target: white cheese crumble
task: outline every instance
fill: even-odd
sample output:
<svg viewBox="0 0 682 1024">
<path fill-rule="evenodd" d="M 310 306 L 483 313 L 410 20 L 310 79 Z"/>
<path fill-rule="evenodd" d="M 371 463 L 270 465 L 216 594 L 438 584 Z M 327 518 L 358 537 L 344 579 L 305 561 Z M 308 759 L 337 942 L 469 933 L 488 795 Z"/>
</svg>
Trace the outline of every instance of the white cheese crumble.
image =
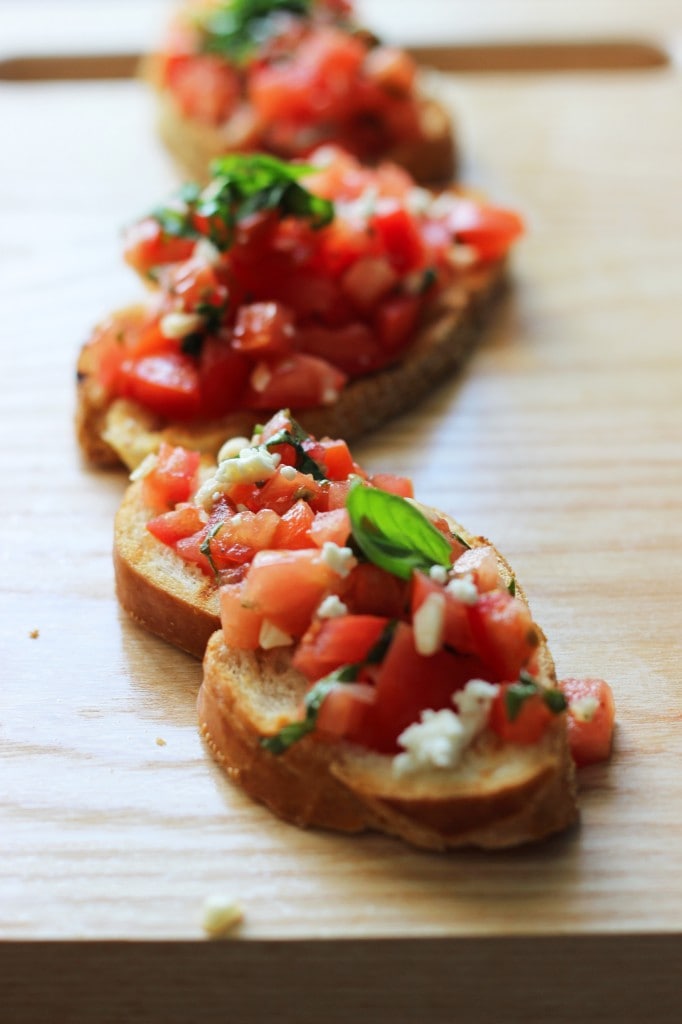
<svg viewBox="0 0 682 1024">
<path fill-rule="evenodd" d="M 448 577 L 448 571 L 444 566 L 436 564 L 432 566 L 429 571 L 429 577 L 435 582 L 442 584 L 446 584 Z"/>
<path fill-rule="evenodd" d="M 433 655 L 441 648 L 444 634 L 446 601 L 444 593 L 432 592 L 425 599 L 414 614 L 413 618 L 414 638 L 416 650 L 420 655 L 427 656 Z"/>
<path fill-rule="evenodd" d="M 293 642 L 293 637 L 265 618 L 261 625 L 259 636 L 259 646 L 265 650 L 268 650 L 276 647 L 287 646 Z"/>
<path fill-rule="evenodd" d="M 242 450 L 251 446 L 251 442 L 248 438 L 241 436 L 236 436 L 226 440 L 218 452 L 217 461 L 219 463 L 232 458 L 238 457 Z"/>
<path fill-rule="evenodd" d="M 342 547 L 331 541 L 326 541 L 323 545 L 321 551 L 321 558 L 333 571 L 343 578 L 347 577 L 352 569 L 357 564 L 352 549 L 348 547 Z"/>
<path fill-rule="evenodd" d="M 272 376 L 271 371 L 265 363 L 259 362 L 255 367 L 250 376 L 250 383 L 255 392 L 262 393 L 266 389 Z"/>
<path fill-rule="evenodd" d="M 239 905 L 233 900 L 224 896 L 212 895 L 205 900 L 202 911 L 202 926 L 205 933 L 212 938 L 218 938 L 223 937 L 233 930 L 243 919 L 243 912 Z"/>
<path fill-rule="evenodd" d="M 159 323 L 160 332 L 165 337 L 171 339 L 180 339 L 198 331 L 204 326 L 204 318 L 201 314 L 176 311 L 168 313 L 162 317 Z"/>
<path fill-rule="evenodd" d="M 321 619 L 328 619 L 342 616 L 348 614 L 348 608 L 340 599 L 337 595 L 329 595 L 321 602 L 316 611 L 316 616 Z"/>
<path fill-rule="evenodd" d="M 254 483 L 268 479 L 274 475 L 281 460 L 279 454 L 269 452 L 265 446 L 242 448 L 238 455 L 220 462 L 214 474 L 203 483 L 196 495 L 196 503 L 209 509 L 221 495 L 229 490 L 234 484 L 245 483 Z"/>
<path fill-rule="evenodd" d="M 146 456 L 130 474 L 129 479 L 132 482 L 142 479 L 151 473 L 158 463 L 158 455 L 153 452 L 149 452 Z"/>
<path fill-rule="evenodd" d="M 450 769 L 455 767 L 466 750 L 487 724 L 491 704 L 499 689 L 497 685 L 479 679 L 469 680 L 464 688 L 453 695 L 453 702 L 457 708 L 457 712 L 447 708 L 437 711 L 426 709 L 421 714 L 419 722 L 411 725 L 399 735 L 398 743 L 405 748 L 405 753 L 398 754 L 393 760 L 393 771 L 397 774 L 411 773 L 423 769 Z"/>
<path fill-rule="evenodd" d="M 597 698 L 591 695 L 586 695 L 585 697 L 579 698 L 569 704 L 569 712 L 577 722 L 590 722 L 594 717 L 599 707 L 599 702 Z"/>
<path fill-rule="evenodd" d="M 297 478 L 297 471 L 294 466 L 285 465 L 280 468 L 280 475 L 286 480 L 291 481 Z"/>
<path fill-rule="evenodd" d="M 208 238 L 201 238 L 196 243 L 193 252 L 193 257 L 199 261 L 207 264 L 211 266 L 215 266 L 220 263 L 222 256 L 221 252 Z"/>
<path fill-rule="evenodd" d="M 469 575 L 464 577 L 451 579 L 448 583 L 445 589 L 450 595 L 465 605 L 474 605 L 477 603 L 479 594 L 473 578 Z"/>
</svg>

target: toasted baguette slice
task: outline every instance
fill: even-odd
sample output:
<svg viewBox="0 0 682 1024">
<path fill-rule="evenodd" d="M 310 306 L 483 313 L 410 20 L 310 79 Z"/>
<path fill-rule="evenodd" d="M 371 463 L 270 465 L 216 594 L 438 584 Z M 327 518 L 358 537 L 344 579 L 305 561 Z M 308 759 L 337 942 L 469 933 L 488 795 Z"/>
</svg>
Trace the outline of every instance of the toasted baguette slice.
<svg viewBox="0 0 682 1024">
<path fill-rule="evenodd" d="M 156 88 L 157 114 L 157 129 L 162 141 L 182 172 L 200 181 L 207 181 L 209 165 L 213 159 L 227 152 L 246 152 L 268 149 L 247 107 L 243 107 L 226 123 L 216 126 L 200 122 L 185 115 L 169 93 L 160 89 L 152 58 L 143 67 L 142 75 Z M 455 177 L 457 166 L 456 147 L 449 114 L 437 100 L 423 96 L 419 101 L 420 137 L 414 141 L 394 147 L 382 154 L 381 158 L 401 165 L 421 184 L 443 185 Z M 275 151 L 275 155 L 291 158 L 302 154 Z"/>
<path fill-rule="evenodd" d="M 292 411 L 304 428 L 316 436 L 342 436 L 351 442 L 416 404 L 462 364 L 483 333 L 505 290 L 506 280 L 504 260 L 481 267 L 464 275 L 439 296 L 403 358 L 388 368 L 350 382 L 333 404 L 310 409 Z M 250 434 L 255 418 L 267 419 L 268 411 L 241 410 L 220 419 L 187 425 L 160 421 L 132 400 L 109 398 L 98 381 L 96 359 L 92 345 L 86 343 L 80 354 L 77 370 L 76 430 L 81 451 L 91 464 L 103 467 L 124 465 L 132 470 L 164 441 L 193 448 L 214 456 L 227 436 Z"/>
<path fill-rule="evenodd" d="M 221 631 L 211 637 L 204 658 L 204 676 L 198 703 L 201 732 L 216 760 L 225 767 L 230 778 L 280 817 L 301 827 L 314 826 L 349 832 L 377 830 L 400 837 L 415 846 L 437 850 L 466 846 L 501 848 L 538 840 L 568 827 L 576 818 L 575 771 L 568 744 L 565 715 L 558 715 L 539 742 L 529 746 L 503 742 L 487 729 L 476 739 L 455 769 L 421 769 L 415 774 L 395 774 L 392 758 L 345 742 L 326 743 L 311 733 L 277 756 L 262 747 L 261 738 L 273 735 L 288 722 L 297 718 L 309 682 L 291 666 L 290 649 L 246 651 L 227 648 Z M 538 629 L 539 683 L 546 687 L 556 687 L 555 667 L 543 632 Z M 452 530 L 473 547 L 489 544 L 446 516 Z M 496 551 L 500 575 L 507 584 L 515 577 L 507 561 Z M 434 510 L 419 506 L 428 516 L 441 516 Z M 517 583 L 516 595 L 527 604 L 525 595 Z"/>
<path fill-rule="evenodd" d="M 214 757 L 252 798 L 265 804 L 280 817 L 301 827 L 314 826 L 350 832 L 373 829 L 397 836 L 416 846 L 438 850 L 470 845 L 496 849 L 541 839 L 570 825 L 576 817 L 574 770 L 566 739 L 565 722 L 554 721 L 540 742 L 531 746 L 502 743 L 487 732 L 465 753 L 457 768 L 421 770 L 412 776 L 394 773 L 393 759 L 344 742 L 327 743 L 307 735 L 283 754 L 275 756 L 260 746 L 261 738 L 272 734 L 297 714 L 308 683 L 292 666 L 286 649 L 253 652 L 228 649 L 220 631 L 210 638 L 204 660 L 204 678 L 199 697 L 200 730 Z M 550 669 L 551 659 L 545 650 L 545 668 Z"/>
<path fill-rule="evenodd" d="M 142 627 L 198 658 L 202 657 L 209 638 L 220 626 L 218 589 L 212 580 L 195 567 L 180 559 L 171 548 L 158 541 L 146 528 L 151 512 L 142 498 L 142 480 L 130 485 L 116 516 L 114 530 L 114 564 L 117 596 L 122 607 Z"/>
</svg>

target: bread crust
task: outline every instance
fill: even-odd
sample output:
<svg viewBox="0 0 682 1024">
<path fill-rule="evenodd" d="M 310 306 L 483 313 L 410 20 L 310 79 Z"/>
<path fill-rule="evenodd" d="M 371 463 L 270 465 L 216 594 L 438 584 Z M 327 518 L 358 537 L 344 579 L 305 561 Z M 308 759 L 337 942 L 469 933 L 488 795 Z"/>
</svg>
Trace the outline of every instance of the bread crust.
<svg viewBox="0 0 682 1024">
<path fill-rule="evenodd" d="M 353 380 L 342 391 L 337 401 L 331 405 L 292 412 L 305 429 L 316 436 L 342 436 L 349 442 L 374 429 L 416 404 L 462 365 L 481 336 L 505 292 L 507 279 L 504 260 L 465 273 L 439 295 L 428 312 L 413 342 L 398 362 L 373 374 Z M 77 365 L 76 434 L 83 455 L 90 464 L 104 468 L 125 465 L 132 470 L 163 442 L 182 445 L 215 455 L 226 437 L 240 434 L 250 436 L 254 423 L 267 417 L 267 410 L 241 410 L 216 420 L 185 425 L 163 422 L 132 401 L 108 398 L 97 379 L 95 350 L 91 341 L 82 347 Z"/>
<path fill-rule="evenodd" d="M 227 152 L 271 151 L 263 138 L 263 133 L 247 104 L 243 104 L 228 121 L 216 126 L 200 122 L 185 115 L 171 94 L 161 87 L 157 58 L 153 55 L 141 64 L 141 76 L 153 87 L 156 101 L 156 120 L 158 134 L 181 172 L 201 182 L 208 181 L 210 161 Z M 420 133 L 418 138 L 393 147 L 380 155 L 381 159 L 402 165 L 420 184 L 435 186 L 446 184 L 454 179 L 457 169 L 457 153 L 450 115 L 444 106 L 433 98 L 421 94 L 418 99 Z M 294 159 L 304 154 L 271 149 L 274 154 L 284 159 Z"/>
<path fill-rule="evenodd" d="M 575 774 L 563 718 L 557 717 L 538 745 L 505 744 L 487 731 L 465 753 L 458 767 L 448 770 L 433 769 L 408 776 L 392 772 L 392 759 L 343 742 L 327 743 L 310 733 L 279 756 L 262 748 L 260 738 L 274 733 L 296 715 L 308 683 L 292 666 L 288 649 L 241 651 L 226 647 L 221 631 L 211 637 L 204 658 L 204 678 L 198 701 L 200 731 L 211 752 L 234 782 L 280 817 L 301 827 L 313 826 L 348 832 L 375 830 L 396 836 L 419 848 L 443 850 L 466 846 L 496 849 L 539 840 L 566 828 L 576 819 Z M 544 635 L 540 632 L 540 677 L 544 685 L 555 686 L 555 670 Z M 484 538 L 471 536 L 462 526 L 449 519 L 451 527 L 473 545 L 488 543 Z M 512 569 L 498 552 L 499 569 L 505 581 L 511 579 Z"/>
<path fill-rule="evenodd" d="M 198 658 L 202 657 L 209 638 L 220 626 L 218 589 L 214 582 L 197 568 L 183 561 L 170 548 L 159 541 L 145 527 L 152 514 L 142 497 L 142 481 L 137 481 L 129 487 L 115 518 L 113 554 L 117 597 L 122 607 L 134 621 L 149 631 Z"/>
</svg>

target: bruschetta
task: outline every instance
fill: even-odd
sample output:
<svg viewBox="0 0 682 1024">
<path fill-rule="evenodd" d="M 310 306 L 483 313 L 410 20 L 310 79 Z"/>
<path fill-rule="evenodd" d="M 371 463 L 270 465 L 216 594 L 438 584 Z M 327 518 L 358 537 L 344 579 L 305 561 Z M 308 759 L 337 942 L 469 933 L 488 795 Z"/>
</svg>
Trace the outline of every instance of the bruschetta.
<svg viewBox="0 0 682 1024">
<path fill-rule="evenodd" d="M 186 185 L 177 196 L 132 227 L 127 234 L 125 257 L 151 287 L 145 303 L 115 313 L 97 327 L 81 352 L 78 364 L 77 432 L 82 450 L 93 464 L 135 466 L 164 441 L 215 454 L 226 435 L 248 433 L 252 423 L 286 405 L 313 434 L 354 438 L 414 404 L 460 364 L 482 333 L 484 324 L 504 286 L 506 252 L 523 231 L 520 217 L 455 189 L 436 194 L 418 187 L 404 170 L 390 163 L 369 170 L 338 149 L 324 148 L 313 153 L 310 164 L 287 164 L 267 155 L 231 155 L 215 161 L 209 186 Z"/>
<path fill-rule="evenodd" d="M 228 439 L 217 464 L 206 463 L 198 453 L 167 446 L 138 470 L 117 516 L 114 547 L 118 596 L 124 608 L 141 625 L 205 660 L 199 701 L 200 729 L 215 757 L 250 795 L 292 823 L 352 831 L 380 829 L 427 848 L 442 849 L 463 845 L 501 847 L 538 839 L 567 827 L 575 818 L 574 770 L 567 730 L 606 707 L 609 691 L 569 681 L 566 695 L 557 683 L 551 655 L 510 566 L 492 545 L 449 517 L 414 502 L 410 480 L 392 475 L 367 475 L 343 441 L 312 438 L 283 410 L 249 437 Z M 568 697 L 580 697 L 572 719 Z"/>
<path fill-rule="evenodd" d="M 402 50 L 380 44 L 373 34 L 355 24 L 352 5 L 346 0 L 204 0 L 180 6 L 168 29 L 163 47 L 144 62 L 143 73 L 155 90 L 160 136 L 185 173 L 204 181 L 212 159 L 231 151 L 263 151 L 287 159 L 305 157 L 320 144 L 338 144 L 366 163 L 388 159 L 401 164 L 421 183 L 444 183 L 451 180 L 455 167 L 455 150 L 450 116 L 441 104 L 419 92 L 415 62 Z"/>
</svg>

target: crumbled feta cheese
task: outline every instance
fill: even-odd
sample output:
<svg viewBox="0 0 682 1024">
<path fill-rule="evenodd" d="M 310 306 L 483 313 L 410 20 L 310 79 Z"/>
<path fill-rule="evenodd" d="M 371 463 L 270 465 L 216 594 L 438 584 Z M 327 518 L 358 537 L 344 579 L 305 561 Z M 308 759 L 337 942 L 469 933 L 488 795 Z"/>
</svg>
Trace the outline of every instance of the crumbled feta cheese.
<svg viewBox="0 0 682 1024">
<path fill-rule="evenodd" d="M 221 251 L 207 238 L 201 238 L 196 243 L 193 252 L 193 257 L 203 263 L 214 266 L 221 262 L 222 256 Z"/>
<path fill-rule="evenodd" d="M 348 607 L 341 601 L 337 595 L 329 595 L 319 605 L 315 614 L 318 618 L 325 619 L 338 617 L 348 614 Z"/>
<path fill-rule="evenodd" d="M 415 215 L 425 214 L 429 209 L 432 199 L 432 195 L 427 189 L 419 187 L 413 187 L 406 193 L 406 204 L 409 212 Z"/>
<path fill-rule="evenodd" d="M 429 576 L 433 581 L 442 584 L 446 584 L 448 577 L 448 571 L 443 565 L 432 565 L 429 571 Z"/>
<path fill-rule="evenodd" d="M 204 482 L 197 493 L 196 500 L 197 504 L 209 508 L 236 483 L 254 483 L 268 479 L 274 475 L 281 460 L 279 454 L 269 452 L 265 446 L 242 448 L 238 456 L 226 459 L 220 462 L 213 476 Z"/>
<path fill-rule="evenodd" d="M 285 465 L 280 468 L 280 475 L 286 480 L 291 481 L 296 479 L 297 473 L 295 467 L 289 465 Z"/>
<path fill-rule="evenodd" d="M 464 577 L 451 579 L 448 583 L 445 589 L 450 595 L 462 603 L 468 605 L 476 605 L 478 598 L 478 590 L 472 577 L 468 575 Z"/>
<path fill-rule="evenodd" d="M 448 253 L 448 261 L 452 266 L 460 268 L 467 268 L 476 262 L 478 258 L 477 250 L 471 246 L 462 244 L 455 244 L 450 249 Z"/>
<path fill-rule="evenodd" d="M 177 311 L 168 313 L 162 317 L 159 323 L 160 332 L 165 337 L 171 339 L 180 339 L 198 331 L 203 327 L 205 322 L 203 316 L 197 313 L 190 313 Z"/>
<path fill-rule="evenodd" d="M 414 614 L 413 621 L 415 647 L 418 653 L 424 656 L 434 655 L 442 647 L 445 623 L 445 594 L 432 591 L 425 599 Z"/>
<path fill-rule="evenodd" d="M 276 647 L 287 646 L 294 642 L 292 636 L 285 632 L 268 620 L 264 619 L 261 626 L 259 634 L 259 646 L 265 650 L 268 650 Z"/>
<path fill-rule="evenodd" d="M 237 436 L 226 440 L 218 452 L 217 461 L 219 463 L 232 458 L 238 457 L 242 450 L 251 446 L 251 442 L 247 437 Z"/>
<path fill-rule="evenodd" d="M 422 712 L 419 722 L 411 725 L 398 736 L 398 743 L 405 748 L 405 753 L 398 754 L 393 761 L 393 769 L 396 775 L 425 769 L 438 768 L 447 769 L 455 767 L 464 752 L 486 726 L 492 701 L 499 690 L 498 686 L 479 679 L 469 680 L 464 688 L 453 695 L 453 702 L 457 708 L 457 712 L 447 708 L 437 711 L 427 709 Z"/>
<path fill-rule="evenodd" d="M 250 384 L 256 392 L 261 393 L 265 390 L 269 383 L 272 375 L 270 370 L 265 363 L 259 362 L 251 373 Z"/>
<path fill-rule="evenodd" d="M 569 712 L 577 722 L 589 722 L 593 719 L 595 714 L 599 707 L 599 701 L 595 696 L 587 695 L 585 697 L 579 698 L 569 704 Z"/>
<path fill-rule="evenodd" d="M 220 938 L 232 931 L 243 919 L 243 911 L 233 899 L 222 896 L 214 895 L 205 900 L 202 912 L 202 928 L 210 938 Z"/>
<path fill-rule="evenodd" d="M 331 541 L 327 541 L 323 545 L 321 552 L 322 560 L 339 575 L 345 579 L 357 562 L 350 547 L 342 547 Z"/>
<path fill-rule="evenodd" d="M 158 462 L 158 456 L 156 453 L 150 452 L 138 465 L 130 474 L 129 479 L 132 482 L 142 479 L 148 475 L 156 466 Z"/>
</svg>

